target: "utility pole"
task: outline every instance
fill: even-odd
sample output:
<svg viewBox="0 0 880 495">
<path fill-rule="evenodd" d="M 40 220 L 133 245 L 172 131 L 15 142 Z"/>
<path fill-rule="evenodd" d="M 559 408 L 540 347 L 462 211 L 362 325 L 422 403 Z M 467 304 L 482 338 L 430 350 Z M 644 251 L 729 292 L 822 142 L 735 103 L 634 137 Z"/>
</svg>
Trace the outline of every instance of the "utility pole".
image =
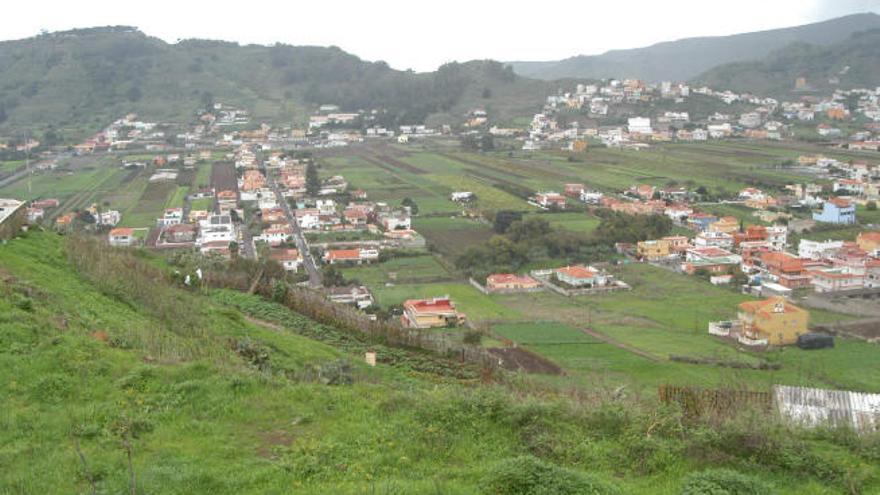
<svg viewBox="0 0 880 495">
<path fill-rule="evenodd" d="M 30 142 L 29 134 L 25 132 L 24 138 L 25 142 L 26 160 L 26 174 L 28 178 L 27 182 L 28 190 L 28 196 L 31 200 L 32 188 L 32 173 L 30 167 L 29 161 L 30 147 Z"/>
</svg>

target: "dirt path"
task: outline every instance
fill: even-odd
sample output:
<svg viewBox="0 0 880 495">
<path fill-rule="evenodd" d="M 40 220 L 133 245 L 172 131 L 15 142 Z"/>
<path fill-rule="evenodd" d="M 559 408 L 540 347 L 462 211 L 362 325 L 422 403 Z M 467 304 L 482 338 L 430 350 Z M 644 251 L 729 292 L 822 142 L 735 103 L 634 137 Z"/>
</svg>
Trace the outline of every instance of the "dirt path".
<svg viewBox="0 0 880 495">
<path fill-rule="evenodd" d="M 246 321 L 255 325 L 277 332 L 284 331 L 284 327 L 274 323 L 252 317 L 242 313 Z"/>
<path fill-rule="evenodd" d="M 616 340 L 602 333 L 592 329 L 582 328 L 581 331 L 586 334 L 597 339 L 621 349 L 627 351 L 654 362 L 661 362 L 660 358 L 654 355 L 632 346 Z"/>
<path fill-rule="evenodd" d="M 498 357 L 502 366 L 506 369 L 513 371 L 524 371 L 528 373 L 533 373 L 559 375 L 563 375 L 564 371 L 559 365 L 537 354 L 520 347 L 512 347 L 510 348 L 489 348 L 488 351 L 493 355 Z"/>
</svg>

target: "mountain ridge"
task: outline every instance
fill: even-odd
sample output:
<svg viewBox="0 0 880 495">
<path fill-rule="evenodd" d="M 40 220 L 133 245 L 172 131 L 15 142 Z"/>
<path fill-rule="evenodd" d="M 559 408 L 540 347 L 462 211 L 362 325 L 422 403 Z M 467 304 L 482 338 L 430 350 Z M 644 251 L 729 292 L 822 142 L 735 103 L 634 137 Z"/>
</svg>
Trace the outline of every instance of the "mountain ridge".
<svg viewBox="0 0 880 495">
<path fill-rule="evenodd" d="M 873 13 L 860 13 L 798 26 L 723 36 L 710 36 L 686 38 L 673 41 L 666 41 L 635 49 L 611 50 L 599 55 L 580 55 L 561 60 L 544 62 L 520 61 L 508 62 L 520 76 L 550 80 L 568 77 L 575 78 L 587 78 L 630 77 L 649 80 L 688 80 L 718 65 L 731 62 L 753 60 L 755 53 L 766 53 L 794 42 L 828 45 L 841 41 L 856 32 L 880 27 L 880 15 Z"/>
<path fill-rule="evenodd" d="M 42 34 L 28 39 L 0 42 L 0 132 L 27 127 L 39 123 L 76 133 L 97 128 L 131 111 L 157 120 L 186 121 L 207 101 L 220 101 L 248 109 L 259 120 L 274 122 L 302 122 L 319 104 L 336 103 L 345 111 L 380 109 L 378 125 L 421 123 L 433 116 L 436 124 L 462 120 L 467 110 L 474 106 L 486 107 L 499 121 L 538 110 L 551 85 L 518 76 L 503 64 L 488 60 L 446 64 L 430 74 L 395 70 L 383 62 L 367 62 L 336 47 L 241 45 L 235 42 L 189 39 L 170 44 L 127 25 Z"/>
<path fill-rule="evenodd" d="M 758 94 L 783 98 L 796 95 L 810 94 L 819 91 L 831 91 L 837 88 L 848 89 L 870 87 L 880 84 L 880 28 L 858 32 L 843 41 L 827 46 L 821 46 L 802 43 L 791 44 L 770 53 L 759 61 L 735 62 L 714 67 L 695 78 L 693 83 L 736 92 L 752 92 Z M 805 88 L 796 88 L 795 83 L 798 78 L 804 78 Z"/>
</svg>

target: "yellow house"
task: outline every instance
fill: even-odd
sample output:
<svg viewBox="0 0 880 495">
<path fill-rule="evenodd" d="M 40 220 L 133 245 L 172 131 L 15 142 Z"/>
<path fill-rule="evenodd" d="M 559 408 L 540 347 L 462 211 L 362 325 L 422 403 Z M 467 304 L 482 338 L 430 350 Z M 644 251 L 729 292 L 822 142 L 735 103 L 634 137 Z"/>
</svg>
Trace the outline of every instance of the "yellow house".
<svg viewBox="0 0 880 495">
<path fill-rule="evenodd" d="M 573 140 L 571 149 L 575 152 L 584 152 L 588 149 L 588 144 L 586 140 L 578 139 L 574 141 Z"/>
<path fill-rule="evenodd" d="M 732 234 L 734 232 L 738 231 L 740 223 L 736 217 L 730 216 L 724 216 L 717 221 L 709 225 L 709 231 L 716 232 L 720 232 Z"/>
<path fill-rule="evenodd" d="M 808 333 L 809 312 L 792 304 L 783 297 L 777 296 L 760 301 L 752 301 L 744 302 L 739 305 L 739 319 L 742 324 L 742 335 L 753 340 L 766 340 L 771 345 L 787 345 L 796 343 L 799 335 Z"/>
<path fill-rule="evenodd" d="M 649 240 L 638 242 L 637 247 L 637 253 L 639 257 L 649 260 L 654 260 L 666 258 L 670 256 L 670 241 L 663 239 L 658 240 Z"/>
</svg>

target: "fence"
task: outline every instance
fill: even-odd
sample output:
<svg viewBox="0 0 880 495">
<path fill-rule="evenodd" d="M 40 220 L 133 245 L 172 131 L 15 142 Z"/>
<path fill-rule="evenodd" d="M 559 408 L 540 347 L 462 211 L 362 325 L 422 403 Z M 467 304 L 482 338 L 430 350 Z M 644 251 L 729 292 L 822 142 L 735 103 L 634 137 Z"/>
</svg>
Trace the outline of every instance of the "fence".
<svg viewBox="0 0 880 495">
<path fill-rule="evenodd" d="M 373 321 L 366 314 L 349 307 L 328 301 L 321 294 L 301 288 L 288 288 L 281 302 L 287 307 L 314 320 L 360 336 L 372 341 L 382 343 L 391 347 L 417 349 L 431 352 L 446 357 L 477 365 L 486 368 L 496 368 L 500 365 L 498 357 L 491 354 L 485 348 L 456 342 L 436 331 L 408 328 L 396 322 Z M 264 282 L 257 286 L 255 292 L 268 299 L 275 297 L 274 288 L 271 284 Z"/>
<path fill-rule="evenodd" d="M 768 412 L 772 409 L 773 399 L 772 394 L 767 392 L 727 389 L 704 389 L 692 387 L 663 384 L 659 386 L 658 394 L 661 401 L 667 404 L 678 404 L 687 416 L 693 417 L 708 414 L 728 414 L 738 411 L 747 406 L 760 408 Z"/>
</svg>

